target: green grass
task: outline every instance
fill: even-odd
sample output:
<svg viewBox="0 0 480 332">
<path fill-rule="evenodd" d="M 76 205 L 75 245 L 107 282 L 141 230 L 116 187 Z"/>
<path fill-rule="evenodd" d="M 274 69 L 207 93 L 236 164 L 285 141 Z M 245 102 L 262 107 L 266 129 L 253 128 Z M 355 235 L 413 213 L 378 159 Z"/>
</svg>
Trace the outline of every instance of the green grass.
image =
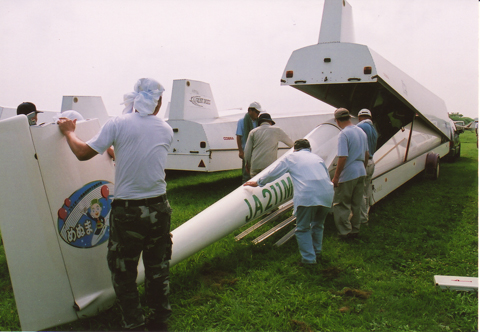
<svg viewBox="0 0 480 332">
<path fill-rule="evenodd" d="M 237 243 L 233 238 L 244 229 L 237 231 L 173 267 L 171 278 L 171 302 L 173 311 L 170 323 L 172 331 L 476 331 L 478 323 L 478 299 L 476 293 L 444 291 L 434 287 L 433 275 L 478 276 L 478 155 L 475 134 L 468 132 L 461 135 L 463 155 L 454 163 L 442 162 L 439 180 L 424 179 L 420 174 L 376 204 L 371 211 L 369 227 L 362 227 L 360 239 L 347 242 L 338 240 L 332 217 L 327 218 L 324 240 L 324 260 L 313 267 L 300 267 L 295 264 L 300 258 L 295 239 L 276 249 L 273 245 L 288 229 L 257 245 L 252 245 L 251 240 L 269 228 L 262 228 Z M 169 199 L 173 208 L 173 226 L 177 227 L 239 186 L 241 177 L 240 170 L 208 174 L 200 174 L 184 172 L 168 172 L 167 177 Z M 2 247 L 0 253 L 0 330 L 20 329 Z M 115 307 L 98 316 L 58 327 L 57 330 L 119 330 L 119 311 Z"/>
<path fill-rule="evenodd" d="M 15 304 L 13 292 L 9 276 L 5 253 L 3 249 L 3 243 L 0 247 L 0 314 L 0 330 L 18 330 L 20 326 Z"/>
</svg>

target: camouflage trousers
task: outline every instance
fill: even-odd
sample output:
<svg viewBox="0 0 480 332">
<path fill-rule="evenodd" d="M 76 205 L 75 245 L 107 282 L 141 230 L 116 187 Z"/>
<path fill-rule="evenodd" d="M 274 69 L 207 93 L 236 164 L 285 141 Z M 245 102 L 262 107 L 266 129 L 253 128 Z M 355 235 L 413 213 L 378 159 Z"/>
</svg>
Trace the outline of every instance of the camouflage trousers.
<svg viewBox="0 0 480 332">
<path fill-rule="evenodd" d="M 171 257 L 172 240 L 170 230 L 171 208 L 165 196 L 165 201 L 155 204 L 140 206 L 132 206 L 128 201 L 118 200 L 113 202 L 110 218 L 110 234 L 107 258 L 109 267 L 112 274 L 112 282 L 117 298 L 117 302 L 122 312 L 124 328 L 134 328 L 145 323 L 141 306 L 136 282 L 138 261 L 142 252 L 145 271 L 145 289 L 146 303 L 149 309 L 147 321 L 160 323 L 166 321 L 171 313 L 171 309 L 168 298 L 169 290 L 169 261 Z"/>
</svg>

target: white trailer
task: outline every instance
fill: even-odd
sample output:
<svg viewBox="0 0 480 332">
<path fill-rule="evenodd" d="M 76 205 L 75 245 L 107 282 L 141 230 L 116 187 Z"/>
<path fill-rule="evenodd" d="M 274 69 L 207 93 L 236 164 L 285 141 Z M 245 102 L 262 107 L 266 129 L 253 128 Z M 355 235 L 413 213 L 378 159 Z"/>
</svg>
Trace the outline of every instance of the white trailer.
<svg viewBox="0 0 480 332">
<path fill-rule="evenodd" d="M 438 176 L 440 158 L 445 156 L 458 157 L 460 149 L 453 122 L 449 117 L 444 101 L 367 46 L 354 43 L 353 36 L 351 6 L 344 0 L 325 0 L 323 18 L 318 43 L 293 52 L 286 66 L 281 79 L 282 85 L 291 86 L 335 107 L 345 107 L 355 116 L 360 109 L 366 108 L 371 111 L 374 124 L 379 134 L 375 158 L 376 166 L 373 178 L 374 198 L 378 200 L 425 169 L 435 177 Z"/>
<path fill-rule="evenodd" d="M 209 172 L 241 168 L 241 160 L 238 156 L 238 150 L 236 140 L 236 130 L 238 120 L 244 117 L 245 113 L 226 116 L 220 116 L 215 103 L 209 83 L 194 80 L 182 79 L 173 81 L 172 94 L 166 121 L 172 126 L 174 133 L 174 140 L 169 152 L 167 163 L 167 169 Z M 309 132 L 318 125 L 332 116 L 330 114 L 311 113 L 307 114 L 294 110 L 291 115 L 276 116 L 274 112 L 270 114 L 276 123 L 275 125 L 281 128 L 294 140 L 304 137 Z M 285 144 L 279 143 L 278 157 L 284 154 L 289 149 Z"/>
</svg>

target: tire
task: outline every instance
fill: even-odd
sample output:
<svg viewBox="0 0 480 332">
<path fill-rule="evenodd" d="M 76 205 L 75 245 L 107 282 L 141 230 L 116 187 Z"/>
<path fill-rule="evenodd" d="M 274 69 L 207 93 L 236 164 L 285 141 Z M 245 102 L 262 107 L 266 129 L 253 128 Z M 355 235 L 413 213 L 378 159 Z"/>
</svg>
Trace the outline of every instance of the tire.
<svg viewBox="0 0 480 332">
<path fill-rule="evenodd" d="M 438 154 L 431 152 L 427 154 L 425 168 L 425 176 L 434 180 L 438 179 L 440 172 L 440 158 L 439 154 Z"/>
<path fill-rule="evenodd" d="M 439 179 L 438 178 L 440 174 L 440 158 L 438 155 L 437 159 L 435 171 L 433 175 L 433 179 L 432 177 L 433 180 Z"/>
</svg>

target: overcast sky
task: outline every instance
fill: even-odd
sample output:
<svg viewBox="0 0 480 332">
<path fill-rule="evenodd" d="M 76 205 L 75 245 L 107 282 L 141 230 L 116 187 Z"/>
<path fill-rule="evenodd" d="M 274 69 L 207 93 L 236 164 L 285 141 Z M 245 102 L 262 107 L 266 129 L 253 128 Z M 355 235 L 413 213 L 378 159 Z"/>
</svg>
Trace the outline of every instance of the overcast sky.
<svg viewBox="0 0 480 332">
<path fill-rule="evenodd" d="M 323 0 L 0 0 L 0 106 L 13 107 L 24 101 L 34 102 L 38 109 L 60 111 L 62 95 L 86 95 L 101 96 L 110 114 L 121 114 L 123 94 L 131 91 L 139 77 L 154 77 L 166 87 L 163 110 L 170 98 L 173 79 L 192 79 L 210 83 L 218 109 L 247 108 L 251 101 L 258 101 L 270 114 L 319 110 L 323 112 L 331 111 L 330 107 L 295 89 L 280 85 L 280 77 L 293 50 L 317 43 L 323 8 Z M 356 42 L 367 45 L 429 89 L 444 99 L 450 112 L 458 112 L 470 117 L 478 117 L 478 26 L 479 2 L 474 0 L 349 0 L 353 13 Z"/>
</svg>

